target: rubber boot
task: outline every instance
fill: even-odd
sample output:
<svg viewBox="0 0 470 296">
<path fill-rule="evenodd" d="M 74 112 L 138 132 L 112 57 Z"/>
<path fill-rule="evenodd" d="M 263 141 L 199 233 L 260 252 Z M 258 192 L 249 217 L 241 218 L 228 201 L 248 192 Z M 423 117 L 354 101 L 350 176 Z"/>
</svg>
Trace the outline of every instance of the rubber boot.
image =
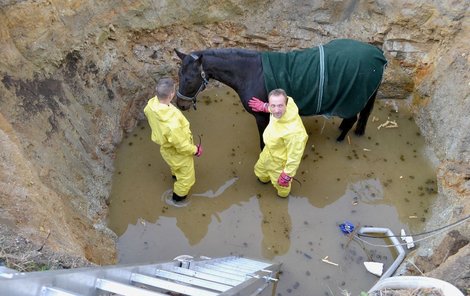
<svg viewBox="0 0 470 296">
<path fill-rule="evenodd" d="M 186 199 L 187 195 L 183 196 L 180 196 L 173 192 L 173 196 L 172 197 L 173 201 L 178 202 L 180 202 Z"/>
</svg>

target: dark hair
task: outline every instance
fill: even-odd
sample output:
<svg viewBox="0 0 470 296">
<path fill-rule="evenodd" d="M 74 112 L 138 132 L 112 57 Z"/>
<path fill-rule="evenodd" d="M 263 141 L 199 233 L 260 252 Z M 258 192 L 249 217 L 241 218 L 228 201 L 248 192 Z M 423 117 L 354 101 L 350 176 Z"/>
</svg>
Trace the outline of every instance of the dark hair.
<svg viewBox="0 0 470 296">
<path fill-rule="evenodd" d="M 282 95 L 285 99 L 287 105 L 287 95 L 285 91 L 285 90 L 278 88 L 279 89 L 274 89 L 269 92 L 268 97 L 268 98 L 274 95 L 277 96 Z"/>
<path fill-rule="evenodd" d="M 156 93 L 158 98 L 160 99 L 164 99 L 168 98 L 175 89 L 175 83 L 172 78 L 166 77 L 164 77 L 159 80 L 156 87 Z"/>
</svg>

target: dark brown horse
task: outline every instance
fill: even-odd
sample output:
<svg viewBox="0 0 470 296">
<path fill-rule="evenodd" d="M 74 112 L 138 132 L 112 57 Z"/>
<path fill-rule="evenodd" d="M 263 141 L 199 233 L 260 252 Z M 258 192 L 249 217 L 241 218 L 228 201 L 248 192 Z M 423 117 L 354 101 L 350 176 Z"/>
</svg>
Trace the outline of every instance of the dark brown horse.
<svg viewBox="0 0 470 296">
<path fill-rule="evenodd" d="M 300 116 L 319 115 L 338 116 L 344 119 L 339 127 L 342 132 L 336 140 L 341 142 L 357 120 L 355 135 L 364 135 L 368 118 L 373 107 L 386 63 L 383 53 L 379 48 L 359 41 L 344 39 L 339 39 L 314 48 L 283 53 L 279 52 L 263 52 L 241 49 L 211 49 L 196 51 L 186 54 L 174 49 L 182 62 L 179 72 L 179 88 L 177 94 L 177 106 L 183 110 L 188 110 L 192 104 L 196 109 L 197 96 L 207 85 L 210 79 L 215 79 L 232 88 L 238 94 L 245 109 L 255 117 L 260 137 L 260 146 L 263 147 L 262 134 L 269 121 L 269 113 L 253 112 L 247 104 L 253 96 L 267 102 L 267 93 L 274 88 L 283 88 L 294 100 L 298 106 Z"/>
</svg>

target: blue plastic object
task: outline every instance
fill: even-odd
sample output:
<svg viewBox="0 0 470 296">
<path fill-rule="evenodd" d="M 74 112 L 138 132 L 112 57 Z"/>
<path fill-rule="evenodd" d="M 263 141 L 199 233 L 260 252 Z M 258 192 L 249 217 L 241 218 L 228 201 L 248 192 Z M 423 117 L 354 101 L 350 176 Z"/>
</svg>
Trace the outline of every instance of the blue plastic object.
<svg viewBox="0 0 470 296">
<path fill-rule="evenodd" d="M 345 222 L 339 225 L 339 226 L 341 230 L 344 234 L 349 234 L 353 232 L 355 227 L 354 228 L 354 224 L 348 221 L 345 221 Z"/>
</svg>

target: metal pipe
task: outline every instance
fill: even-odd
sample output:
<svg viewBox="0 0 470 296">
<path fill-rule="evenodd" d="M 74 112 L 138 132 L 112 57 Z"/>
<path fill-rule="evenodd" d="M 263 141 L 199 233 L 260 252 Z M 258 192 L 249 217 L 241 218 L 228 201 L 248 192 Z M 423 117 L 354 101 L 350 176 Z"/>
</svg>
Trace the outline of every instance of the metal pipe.
<svg viewBox="0 0 470 296">
<path fill-rule="evenodd" d="M 388 236 L 393 244 L 398 254 L 397 258 L 395 260 L 392 264 L 382 275 L 380 279 L 381 280 L 389 277 L 393 274 L 404 259 L 405 255 L 405 251 L 400 243 L 397 238 L 391 230 L 387 228 L 373 227 L 361 227 L 358 232 L 360 234 L 372 234 L 376 233 Z"/>
</svg>

